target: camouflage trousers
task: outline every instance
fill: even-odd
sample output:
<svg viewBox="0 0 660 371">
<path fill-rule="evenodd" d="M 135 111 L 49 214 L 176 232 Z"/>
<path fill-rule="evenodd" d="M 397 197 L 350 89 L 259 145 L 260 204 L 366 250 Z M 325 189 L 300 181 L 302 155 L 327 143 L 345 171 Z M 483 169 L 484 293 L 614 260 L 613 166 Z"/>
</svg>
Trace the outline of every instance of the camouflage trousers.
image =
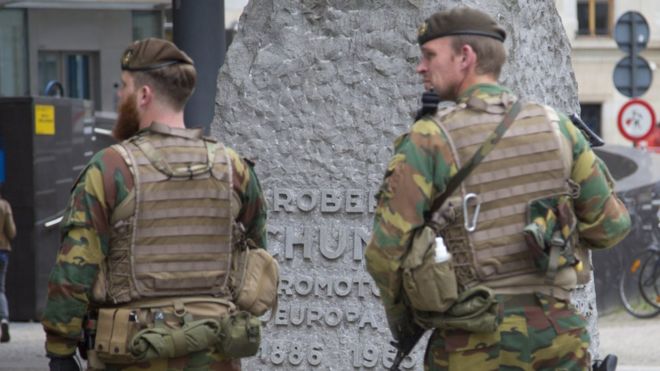
<svg viewBox="0 0 660 371">
<path fill-rule="evenodd" d="M 527 294 L 529 295 L 498 296 L 502 321 L 497 331 L 490 333 L 471 333 L 460 330 L 435 330 L 431 336 L 424 357 L 425 371 L 456 370 L 589 370 L 591 363 L 588 351 L 590 337 L 586 329 L 586 321 L 571 304 L 540 294 Z"/>
<path fill-rule="evenodd" d="M 158 359 L 130 365 L 111 365 L 107 364 L 104 370 L 109 371 L 208 371 L 241 371 L 241 366 L 240 359 L 224 359 L 215 353 L 209 352 L 198 352 L 186 356 L 167 359 Z M 87 371 L 95 371 L 99 369 L 89 367 Z"/>
</svg>

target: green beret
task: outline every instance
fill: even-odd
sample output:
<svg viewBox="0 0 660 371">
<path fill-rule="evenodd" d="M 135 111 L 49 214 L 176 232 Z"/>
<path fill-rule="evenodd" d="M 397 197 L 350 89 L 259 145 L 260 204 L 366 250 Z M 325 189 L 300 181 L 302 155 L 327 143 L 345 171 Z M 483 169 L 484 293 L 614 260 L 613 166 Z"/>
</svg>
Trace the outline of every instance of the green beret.
<svg viewBox="0 0 660 371">
<path fill-rule="evenodd" d="M 456 7 L 446 11 L 437 12 L 423 22 L 418 29 L 418 42 L 421 45 L 433 39 L 447 36 L 462 35 L 473 35 L 489 37 L 496 39 L 503 42 L 506 37 L 506 33 L 488 14 L 472 8 L 466 7 Z"/>
<path fill-rule="evenodd" d="M 152 70 L 180 63 L 194 65 L 193 60 L 184 52 L 178 48 L 172 43 L 166 40 L 154 38 L 148 38 L 134 42 L 124 52 L 121 61 L 121 69 L 125 71 L 143 71 Z"/>
</svg>

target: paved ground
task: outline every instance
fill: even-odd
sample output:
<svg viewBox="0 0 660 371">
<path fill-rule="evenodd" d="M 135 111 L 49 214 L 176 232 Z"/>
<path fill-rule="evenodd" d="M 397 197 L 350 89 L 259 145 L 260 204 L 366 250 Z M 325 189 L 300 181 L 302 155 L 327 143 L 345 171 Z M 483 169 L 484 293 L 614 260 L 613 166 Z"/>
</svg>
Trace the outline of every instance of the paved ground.
<svg viewBox="0 0 660 371">
<path fill-rule="evenodd" d="M 615 353 L 619 358 L 619 366 L 616 371 L 660 371 L 660 317 L 647 320 L 635 319 L 624 312 L 620 312 L 599 318 L 599 326 L 601 346 L 601 354 Z M 20 371 L 47 370 L 47 359 L 43 354 L 44 336 L 39 323 L 11 323 L 11 334 L 12 338 L 10 343 L 0 344 L 0 371 Z"/>
</svg>

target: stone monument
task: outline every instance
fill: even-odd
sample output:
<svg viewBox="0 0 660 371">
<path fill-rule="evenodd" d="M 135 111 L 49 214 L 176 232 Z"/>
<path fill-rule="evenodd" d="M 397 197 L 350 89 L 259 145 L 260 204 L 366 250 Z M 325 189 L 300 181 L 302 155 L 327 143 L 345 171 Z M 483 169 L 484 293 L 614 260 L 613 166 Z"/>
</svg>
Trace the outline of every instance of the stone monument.
<svg viewBox="0 0 660 371">
<path fill-rule="evenodd" d="M 389 344 L 391 338 L 377 290 L 364 267 L 363 253 L 370 236 L 376 192 L 391 154 L 393 139 L 406 131 L 419 104 L 423 88 L 415 69 L 419 54 L 415 31 L 422 20 L 436 11 L 463 4 L 477 7 L 491 14 L 509 33 L 505 44 L 511 59 L 504 68 L 502 82 L 522 97 L 544 102 L 569 113 L 578 110 L 576 84 L 570 62 L 570 46 L 552 0 L 530 2 L 511 0 L 438 1 L 410 0 L 250 0 L 240 19 L 238 29 L 219 74 L 213 134 L 254 161 L 269 204 L 268 250 L 276 256 L 282 269 L 277 311 L 268 315 L 260 354 L 243 362 L 246 370 L 299 369 L 345 370 L 354 369 L 383 369 L 390 366 L 395 352 Z M 588 316 L 595 314 L 592 285 L 575 300 Z M 403 369 L 421 369 L 424 346 L 419 343 L 413 355 L 403 363 Z"/>
</svg>

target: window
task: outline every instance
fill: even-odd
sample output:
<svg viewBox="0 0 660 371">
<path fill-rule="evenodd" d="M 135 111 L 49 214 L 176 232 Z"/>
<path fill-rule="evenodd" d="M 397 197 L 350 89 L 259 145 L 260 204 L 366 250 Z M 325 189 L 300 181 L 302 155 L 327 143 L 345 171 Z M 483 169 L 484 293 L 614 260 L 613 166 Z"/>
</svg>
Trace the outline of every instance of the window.
<svg viewBox="0 0 660 371">
<path fill-rule="evenodd" d="M 602 35 L 609 35 L 611 34 L 613 14 L 613 0 L 577 0 L 577 7 L 578 29 L 578 35 L 587 35 L 591 36 Z"/>
<path fill-rule="evenodd" d="M 38 94 L 42 95 L 46 95 L 46 89 L 55 82 L 59 82 L 62 86 L 66 97 L 85 99 L 94 101 L 94 105 L 96 109 L 100 109 L 100 100 L 99 83 L 97 62 L 98 58 L 96 52 L 70 52 L 48 51 L 40 51 L 38 57 L 38 83 L 39 89 Z"/>
<path fill-rule="evenodd" d="M 601 118 L 602 104 L 598 103 L 580 103 L 581 111 L 580 115 L 582 119 L 593 132 L 601 137 Z"/>
<path fill-rule="evenodd" d="M 0 9 L 0 96 L 14 96 L 29 95 L 28 81 L 27 50 L 27 37 L 25 17 L 25 11 L 16 9 Z"/>
<path fill-rule="evenodd" d="M 163 38 L 163 13 L 160 11 L 133 11 L 132 15 L 133 33 L 133 40 L 139 40 L 150 37 Z"/>
</svg>

